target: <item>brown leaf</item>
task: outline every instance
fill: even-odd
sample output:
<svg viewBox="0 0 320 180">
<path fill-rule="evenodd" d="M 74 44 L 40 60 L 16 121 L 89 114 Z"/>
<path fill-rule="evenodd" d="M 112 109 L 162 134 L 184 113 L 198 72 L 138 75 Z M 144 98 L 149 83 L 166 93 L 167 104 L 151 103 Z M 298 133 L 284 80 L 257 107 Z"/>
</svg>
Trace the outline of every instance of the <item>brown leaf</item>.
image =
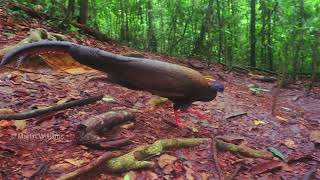
<svg viewBox="0 0 320 180">
<path fill-rule="evenodd" d="M 160 156 L 158 162 L 159 166 L 162 168 L 170 164 L 173 164 L 177 159 L 176 157 L 166 154 L 164 154 Z"/>
<path fill-rule="evenodd" d="M 9 127 L 14 125 L 14 121 L 0 120 L 0 127 Z"/>
<path fill-rule="evenodd" d="M 318 144 L 320 144 L 320 131 L 318 130 L 314 130 L 316 131 L 312 131 L 310 134 L 310 139 L 313 143 Z"/>
<path fill-rule="evenodd" d="M 65 159 L 64 161 L 68 162 L 69 163 L 78 167 L 82 167 L 80 166 L 87 161 L 84 160 L 78 159 Z"/>
<path fill-rule="evenodd" d="M 293 140 L 289 138 L 284 141 L 284 146 L 285 144 L 288 148 L 295 149 L 297 146 Z"/>
<path fill-rule="evenodd" d="M 57 170 L 57 171 L 69 169 L 73 166 L 69 163 L 58 163 L 60 164 L 55 164 L 50 166 L 50 170 Z"/>
<path fill-rule="evenodd" d="M 15 125 L 17 130 L 22 130 L 26 128 L 26 120 L 16 120 L 15 122 L 14 120 L 14 125 Z"/>
<path fill-rule="evenodd" d="M 11 109 L 9 108 L 1 108 L 0 110 L 0 114 L 11 114 L 15 112 Z"/>
<path fill-rule="evenodd" d="M 243 141 L 245 138 L 242 136 L 235 134 L 231 134 L 227 135 L 224 135 L 218 136 L 215 138 L 220 139 L 227 142 L 234 143 Z"/>
<path fill-rule="evenodd" d="M 278 170 L 282 168 L 282 163 L 281 161 L 271 160 L 270 161 L 264 162 L 257 165 L 253 167 L 252 166 L 251 172 L 255 174 L 260 174 L 269 172 Z"/>
</svg>

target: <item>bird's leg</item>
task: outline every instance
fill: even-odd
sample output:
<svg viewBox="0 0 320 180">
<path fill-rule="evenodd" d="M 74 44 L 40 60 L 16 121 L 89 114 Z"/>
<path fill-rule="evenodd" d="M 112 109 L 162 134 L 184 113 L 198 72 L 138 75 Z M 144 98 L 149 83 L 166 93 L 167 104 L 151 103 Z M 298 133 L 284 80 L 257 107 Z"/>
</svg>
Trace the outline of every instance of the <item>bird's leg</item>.
<svg viewBox="0 0 320 180">
<path fill-rule="evenodd" d="M 175 108 L 174 109 L 174 116 L 176 123 L 176 125 L 180 128 L 181 128 L 185 127 L 183 123 L 181 123 L 180 116 L 180 114 L 179 109 Z"/>
</svg>

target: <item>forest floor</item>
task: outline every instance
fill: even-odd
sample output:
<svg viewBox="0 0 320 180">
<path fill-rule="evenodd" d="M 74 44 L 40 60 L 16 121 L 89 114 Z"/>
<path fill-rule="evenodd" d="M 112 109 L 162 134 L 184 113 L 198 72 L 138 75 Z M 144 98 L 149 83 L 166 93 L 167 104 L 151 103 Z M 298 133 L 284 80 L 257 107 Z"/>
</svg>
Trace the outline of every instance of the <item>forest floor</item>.
<svg viewBox="0 0 320 180">
<path fill-rule="evenodd" d="M 320 157 L 320 151 L 314 140 L 319 142 L 320 120 L 320 90 L 319 86 L 313 89 L 309 96 L 305 96 L 305 89 L 306 81 L 300 81 L 296 84 L 281 90 L 276 108 L 276 115 L 272 116 L 271 111 L 273 83 L 263 83 L 253 80 L 250 76 L 229 71 L 220 65 L 212 65 L 206 66 L 206 62 L 199 62 L 206 67 L 200 71 L 205 75 L 213 76 L 223 82 L 225 86 L 225 92 L 218 95 L 214 101 L 204 103 L 196 102 L 191 108 L 206 113 L 209 117 L 205 119 L 200 119 L 191 115 L 183 114 L 182 118 L 185 125 L 192 128 L 180 129 L 171 125 L 168 121 L 175 122 L 172 113 L 172 104 L 168 102 L 161 106 L 152 110 L 144 111 L 150 107 L 149 100 L 157 97 L 147 92 L 129 90 L 123 87 L 98 80 L 88 80 L 92 76 L 103 74 L 81 68 L 73 68 L 62 71 L 51 67 L 45 64 L 16 67 L 12 65 L 0 68 L 0 110 L 11 109 L 17 112 L 25 111 L 32 106 L 48 106 L 67 99 L 74 98 L 80 99 L 83 94 L 97 95 L 101 93 L 112 96 L 118 103 L 107 103 L 99 102 L 84 106 L 69 109 L 36 117 L 33 121 L 27 121 L 26 127 L 22 128 L 13 121 L 0 120 L 0 178 L 5 179 L 17 179 L 28 178 L 35 172 L 42 162 L 49 162 L 50 166 L 46 173 L 45 178 L 53 179 L 66 172 L 70 172 L 98 157 L 103 151 L 89 149 L 74 143 L 74 133 L 77 123 L 92 116 L 111 110 L 124 109 L 136 109 L 136 119 L 130 128 L 121 128 L 114 136 L 130 137 L 134 143 L 120 150 L 125 152 L 141 144 L 151 143 L 159 139 L 181 137 L 209 137 L 213 134 L 232 138 L 249 147 L 257 149 L 267 149 L 267 147 L 274 147 L 285 155 L 289 161 L 275 167 L 275 161 L 281 161 L 276 158 L 269 160 L 245 157 L 241 155 L 223 151 L 218 151 L 218 160 L 225 178 L 232 173 L 240 159 L 246 162 L 235 179 L 300 179 L 314 168 Z M 217 179 L 217 171 L 213 161 L 211 148 L 209 142 L 195 147 L 171 150 L 164 152 L 173 160 L 164 167 L 158 166 L 154 169 L 131 171 L 129 175 L 138 179 Z M 8 15 L 0 8 L 0 48 L 17 43 L 28 35 L 28 31 L 33 28 L 44 28 L 50 32 L 56 32 L 66 35 L 70 40 L 74 40 L 81 44 L 99 48 L 118 54 L 138 51 L 112 42 L 100 42 L 89 36 L 80 38 L 71 33 L 61 31 L 37 19 L 16 20 Z M 145 58 L 156 59 L 184 65 L 187 59 L 178 59 L 161 54 L 145 52 L 140 52 Z M 33 135 L 41 133 L 49 135 L 58 134 L 64 138 L 51 140 L 31 139 L 16 139 L 18 134 Z M 122 179 L 126 173 L 120 174 L 99 174 L 100 179 Z M 257 94 L 250 91 L 247 85 L 251 84 L 256 84 L 267 90 Z M 310 133 L 318 134 L 318 139 L 310 140 Z M 164 160 L 155 156 L 152 160 L 157 163 Z M 318 168 L 315 179 L 320 179 L 320 172 Z M 231 117 L 239 113 L 244 115 Z"/>
</svg>

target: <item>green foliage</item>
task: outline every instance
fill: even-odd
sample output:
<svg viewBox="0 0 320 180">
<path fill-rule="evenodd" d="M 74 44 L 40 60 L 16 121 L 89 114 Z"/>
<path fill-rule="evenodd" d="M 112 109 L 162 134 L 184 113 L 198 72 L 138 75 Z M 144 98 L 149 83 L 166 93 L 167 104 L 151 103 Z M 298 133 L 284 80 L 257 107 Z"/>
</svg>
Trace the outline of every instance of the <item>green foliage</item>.
<svg viewBox="0 0 320 180">
<path fill-rule="evenodd" d="M 152 6 L 153 28 L 157 43 L 157 51 L 176 56 L 188 56 L 192 55 L 203 24 L 207 25 L 201 51 L 197 56 L 213 62 L 222 62 L 228 65 L 247 65 L 250 57 L 249 53 L 250 47 L 249 42 L 250 0 L 214 0 L 211 14 L 206 17 L 207 10 L 210 0 L 151 0 Z M 288 74 L 305 73 L 311 74 L 313 58 L 311 45 L 319 40 L 320 26 L 320 0 L 292 0 L 288 1 L 276 0 L 258 0 L 256 4 L 256 57 L 257 67 L 264 69 L 278 70 L 280 65 L 280 58 L 285 62 Z M 148 8 L 147 4 L 149 0 L 90 0 L 89 5 L 89 20 L 88 25 L 97 29 L 114 39 L 138 49 L 147 49 L 148 41 Z M 18 2 L 32 7 L 38 4 L 43 5 L 43 11 L 53 16 L 65 17 L 70 0 L 57 0 L 29 1 L 22 0 Z M 52 22 L 72 31 L 78 31 L 74 27 L 66 25 L 71 21 L 77 20 L 79 15 L 79 1 L 76 0 L 75 10 L 73 16 L 69 17 L 68 21 Z M 283 48 L 288 44 L 287 51 Z"/>
</svg>

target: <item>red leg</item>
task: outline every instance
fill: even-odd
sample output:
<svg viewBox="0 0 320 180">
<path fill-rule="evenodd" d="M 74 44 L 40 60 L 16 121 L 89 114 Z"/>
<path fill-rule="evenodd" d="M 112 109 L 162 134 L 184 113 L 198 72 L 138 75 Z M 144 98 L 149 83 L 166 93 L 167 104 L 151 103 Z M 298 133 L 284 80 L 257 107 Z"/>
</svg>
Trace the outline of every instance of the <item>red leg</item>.
<svg viewBox="0 0 320 180">
<path fill-rule="evenodd" d="M 176 124 L 178 127 L 183 128 L 184 126 L 182 122 L 181 124 L 180 118 L 180 114 L 178 110 L 174 109 L 174 113 Z"/>
<path fill-rule="evenodd" d="M 198 111 L 194 110 L 190 108 L 190 109 L 183 110 L 188 113 L 194 114 L 200 118 L 201 119 L 206 119 L 209 117 L 204 113 L 202 113 Z"/>
</svg>

